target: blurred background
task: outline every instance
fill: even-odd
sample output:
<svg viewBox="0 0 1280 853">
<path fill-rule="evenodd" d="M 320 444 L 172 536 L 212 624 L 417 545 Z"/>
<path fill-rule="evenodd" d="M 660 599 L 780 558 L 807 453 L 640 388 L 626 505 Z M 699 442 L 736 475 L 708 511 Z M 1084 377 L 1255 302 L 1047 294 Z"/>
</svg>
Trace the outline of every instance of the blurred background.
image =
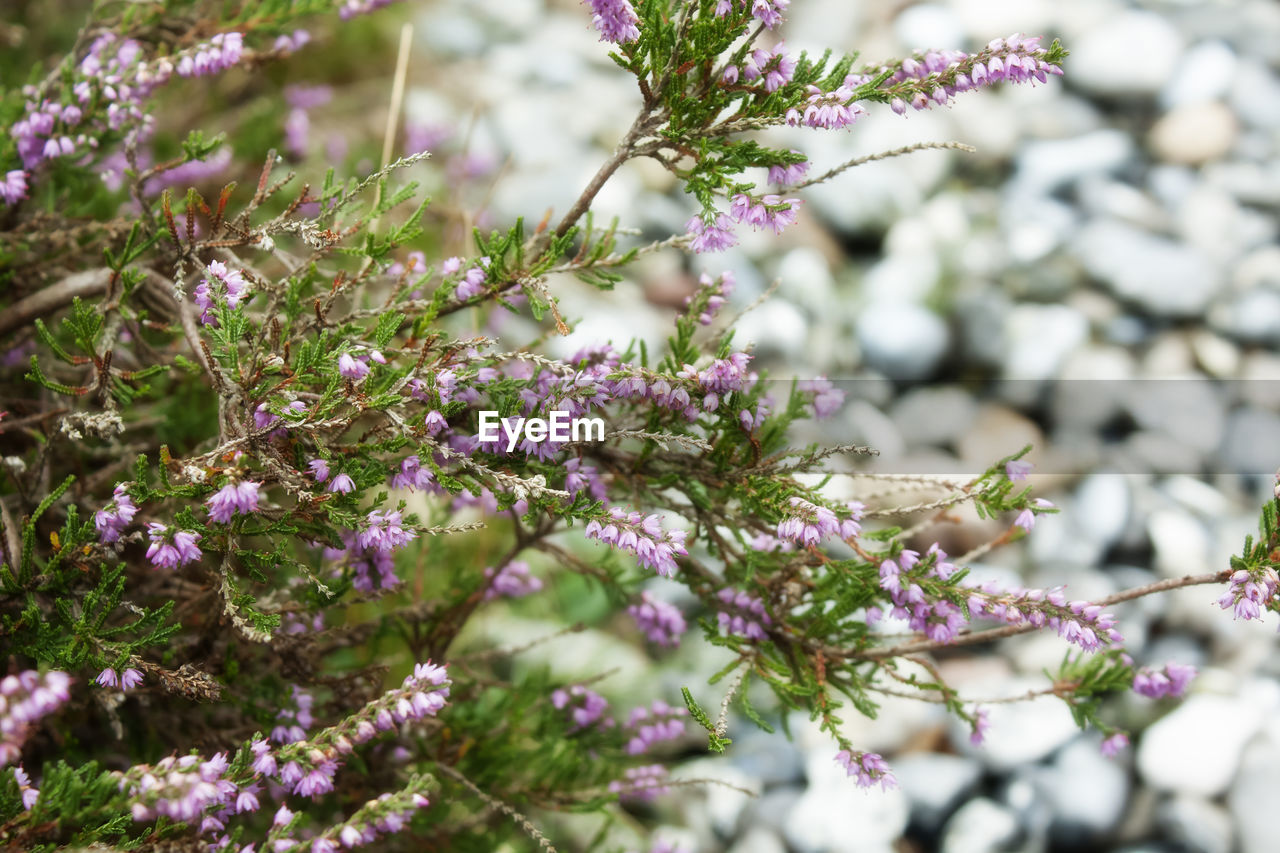
<svg viewBox="0 0 1280 853">
<path fill-rule="evenodd" d="M 549 342 L 563 356 L 588 343 L 637 337 L 658 348 L 700 273 L 734 272 L 738 311 L 776 290 L 738 322 L 738 343 L 754 342 L 755 363 L 776 378 L 828 376 L 849 394 L 844 409 L 805 438 L 875 446 L 878 458 L 846 462 L 831 491 L 850 499 L 885 490 L 859 472 L 961 477 L 1031 444 L 1032 485 L 1063 512 L 1042 518 L 1026 542 L 979 559 L 973 574 L 1014 585 L 1067 585 L 1070 597 L 1091 598 L 1155 580 L 1225 569 L 1272 493 L 1280 451 L 1280 9 L 1276 0 L 938 0 L 794 0 L 780 35 L 790 51 L 857 50 L 868 64 L 927 48 L 975 49 L 1017 31 L 1060 39 L 1071 52 L 1060 80 L 968 94 L 949 107 L 899 117 L 880 107 L 846 133 L 772 129 L 771 139 L 809 154 L 815 175 L 848 159 L 922 141 L 963 141 L 977 152 L 929 151 L 864 165 L 805 193 L 799 222 L 779 238 L 742 231 L 738 248 L 694 257 L 671 249 L 642 258 L 613 293 L 601 294 L 569 278 L 549 282 L 575 334 Z M 679 775 L 723 780 L 757 797 L 724 787 L 682 788 L 635 817 L 687 851 L 838 853 L 845 851 L 1127 851 L 1131 853 L 1269 853 L 1278 849 L 1271 810 L 1280 782 L 1280 687 L 1274 624 L 1236 622 L 1214 603 L 1221 590 L 1202 585 L 1115 608 L 1138 663 L 1190 662 L 1201 669 L 1189 700 L 1175 707 L 1132 696 L 1107 712 L 1134 742 L 1115 760 L 1102 757 L 1097 733 L 1081 734 L 1057 699 L 990 705 L 991 733 L 980 748 L 936 706 L 888 698 L 875 722 L 846 714 L 850 739 L 889 758 L 901 787 L 888 793 L 859 791 L 832 760 L 834 746 L 803 718 L 791 721 L 792 741 L 734 719 L 727 758 L 690 758 Z M 400 25 L 411 21 L 414 34 L 399 154 L 430 149 L 433 158 L 413 171 L 433 198 L 427 230 L 442 235 L 425 261 L 470 253 L 469 229 L 563 214 L 630 124 L 640 99 L 576 0 L 440 0 L 396 3 L 372 16 L 323 23 L 292 61 L 221 80 L 205 99 L 171 103 L 153 143 L 156 161 L 178 149 L 166 126 L 230 131 L 226 152 L 169 180 L 217 186 L 275 145 L 314 186 L 327 164 L 359 174 L 373 171 L 379 156 Z M 530 657 L 567 678 L 621 668 L 599 688 L 619 700 L 678 702 L 682 684 L 714 708 L 724 693 L 704 680 L 725 662 L 721 651 L 691 640 L 661 662 L 601 631 L 547 645 Z M 965 697 L 1004 697 L 1045 686 L 1066 649 L 1055 636 L 1021 636 L 993 649 L 972 647 L 939 657 L 940 668 Z M 649 242 L 680 233 L 696 206 L 656 163 L 627 165 L 599 195 L 594 209 Z M 922 527 L 914 544 L 964 553 L 1003 527 L 956 512 L 956 522 Z M 532 611 L 494 608 L 476 630 L 509 644 L 554 631 Z M 504 312 L 483 322 L 512 346 L 535 340 L 542 330 Z M 676 585 L 654 579 L 652 594 L 670 598 Z M 16 370 L 28 354 L 7 353 L 3 363 Z M 68 42 L 79 18 L 67 9 Z"/>
</svg>

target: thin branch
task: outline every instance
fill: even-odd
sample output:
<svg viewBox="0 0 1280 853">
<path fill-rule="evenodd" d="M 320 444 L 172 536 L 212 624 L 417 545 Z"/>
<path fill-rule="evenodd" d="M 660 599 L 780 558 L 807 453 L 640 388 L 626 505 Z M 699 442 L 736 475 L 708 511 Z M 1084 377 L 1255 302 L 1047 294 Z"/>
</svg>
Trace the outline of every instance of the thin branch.
<svg viewBox="0 0 1280 853">
<path fill-rule="evenodd" d="M 786 188 L 787 191 L 798 190 L 827 181 L 847 170 L 868 163 L 905 155 L 924 150 L 959 150 L 968 153 L 975 153 L 977 149 L 964 143 L 949 141 L 947 142 L 922 142 L 849 160 L 821 175 Z"/>
<path fill-rule="evenodd" d="M 451 766 L 444 764 L 437 764 L 438 769 L 443 773 L 461 784 L 490 806 L 497 809 L 507 815 L 531 837 L 535 840 L 546 853 L 557 853 L 556 849 L 551 843 L 526 816 L 504 802 L 483 791 L 460 772 Z"/>
<path fill-rule="evenodd" d="M 0 312 L 0 336 L 22 327 L 36 319 L 71 304 L 75 298 L 94 296 L 106 291 L 114 273 L 110 268 L 97 268 L 76 273 L 36 292 Z"/>
</svg>

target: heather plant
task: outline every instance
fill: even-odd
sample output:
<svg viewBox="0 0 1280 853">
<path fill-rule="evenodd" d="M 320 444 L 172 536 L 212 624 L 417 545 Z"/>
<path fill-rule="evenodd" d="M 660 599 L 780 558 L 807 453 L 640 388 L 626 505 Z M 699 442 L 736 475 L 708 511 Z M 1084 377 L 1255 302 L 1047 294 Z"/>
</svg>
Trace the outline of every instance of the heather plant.
<svg viewBox="0 0 1280 853">
<path fill-rule="evenodd" d="M 555 359 L 545 341 L 572 329 L 555 296 L 570 275 L 608 292 L 642 253 L 725 250 L 744 228 L 781 232 L 796 221 L 805 186 L 837 178 L 867 158 L 812 166 L 803 151 L 771 147 L 766 130 L 783 124 L 832 134 L 934 108 L 982 86 L 1044 83 L 1061 72 L 1065 49 L 1017 34 L 973 52 L 931 50 L 883 64 L 789 52 L 781 40 L 788 0 L 592 0 L 583 12 L 620 71 L 635 78 L 637 117 L 598 172 L 559 216 L 460 233 L 418 191 L 422 179 L 466 184 L 467 163 L 437 169 L 428 130 L 397 127 L 410 39 L 402 38 L 385 137 L 360 141 L 372 165 L 298 178 L 315 160 L 308 123 L 330 96 L 322 86 L 280 86 L 274 69 L 302 62 L 321 40 L 378 39 L 376 1 L 298 0 L 247 4 L 96 2 L 69 33 L 39 31 L 27 6 L 27 44 L 4 55 L 0 112 L 0 329 L 7 338 L 0 384 L 0 650 L 0 840 L 11 849 L 207 849 L 324 853 L 376 844 L 388 849 L 622 849 L 616 818 L 681 786 L 667 771 L 700 730 L 700 749 L 733 750 L 730 718 L 769 730 L 806 714 L 831 738 L 831 757 L 865 788 L 893 786 L 890 764 L 846 736 L 842 717 L 876 714 L 878 696 L 907 695 L 944 705 L 983 740 L 987 713 L 945 682 L 930 653 L 1044 629 L 1062 637 L 1065 659 L 1048 687 L 1113 755 L 1128 741 L 1103 700 L 1129 689 L 1160 700 L 1182 695 L 1195 673 L 1177 664 L 1136 667 L 1109 606 L 1181 585 L 1226 583 L 1219 606 L 1246 620 L 1276 609 L 1276 503 L 1229 568 L 1080 602 L 1063 589 L 1016 589 L 972 582 L 967 564 L 1028 534 L 1052 504 L 1031 494 L 1023 447 L 968 480 L 880 475 L 878 489 L 850 502 L 831 497 L 832 466 L 873 448 L 797 444 L 800 422 L 839 414 L 843 392 L 827 379 L 768 380 L 734 332 L 732 275 L 703 276 L 658 353 L 635 341 L 607 341 Z M 622 634 L 660 660 L 682 642 L 719 646 L 726 665 L 672 697 L 651 686 L 637 708 L 616 708 L 597 672 L 572 682 L 521 660 L 544 642 L 571 643 L 586 630 Z M 616 170 L 635 158 L 652 158 L 679 179 L 692 211 L 684 232 L 649 243 L 592 215 L 592 202 Z M 955 557 L 920 534 L 961 504 L 1004 524 L 996 538 Z M 515 647 L 488 641 L 476 617 L 523 609 L 560 621 L 561 629 Z M 251 110 L 231 134 L 205 135 L 180 108 L 195 97 L 220 110 Z M 555 435 L 555 413 L 604 422 L 603 434 Z M 502 311 L 539 325 L 543 339 L 504 340 Z M 596 816 L 585 836 L 559 816 L 580 811 Z M 272 107 L 236 106 L 246 90 Z"/>
</svg>

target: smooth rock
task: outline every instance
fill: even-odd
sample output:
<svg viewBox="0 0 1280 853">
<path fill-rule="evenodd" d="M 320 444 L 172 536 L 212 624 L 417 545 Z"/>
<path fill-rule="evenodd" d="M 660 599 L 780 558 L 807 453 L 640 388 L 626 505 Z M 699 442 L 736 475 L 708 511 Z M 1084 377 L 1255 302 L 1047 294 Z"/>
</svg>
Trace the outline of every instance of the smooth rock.
<svg viewBox="0 0 1280 853">
<path fill-rule="evenodd" d="M 929 387 L 910 390 L 899 399 L 890 414 L 909 447 L 924 445 L 944 446 L 952 443 L 969 428 L 977 414 L 977 404 L 972 394 L 958 387 Z"/>
<path fill-rule="evenodd" d="M 1026 193 L 1045 195 L 1088 176 L 1114 173 L 1130 162 L 1136 154 L 1136 148 L 1130 136 L 1119 130 L 1107 128 L 1093 131 L 1070 139 L 1027 141 L 1017 155 L 1017 166 L 1010 189 L 1015 195 Z"/>
<path fill-rule="evenodd" d="M 1270 477 L 1276 468 L 1276 449 L 1280 444 L 1280 416 L 1273 412 L 1250 407 L 1234 411 L 1229 418 L 1218 457 L 1219 465 L 1215 471 Z"/>
<path fill-rule="evenodd" d="M 1231 107 L 1245 123 L 1267 130 L 1280 129 L 1280 111 L 1275 107 L 1280 101 L 1280 77 L 1257 59 L 1249 58 L 1242 61 L 1234 77 L 1230 100 Z"/>
<path fill-rule="evenodd" d="M 1184 165 L 1197 165 L 1222 158 L 1231 150 L 1238 133 L 1238 121 L 1229 107 L 1217 102 L 1183 104 L 1176 107 L 1159 119 L 1149 132 L 1148 141 L 1155 155 L 1165 162 Z"/>
<path fill-rule="evenodd" d="M 1088 322 L 1080 313 L 1068 307 L 1060 305 L 1020 304 L 1013 308 L 1008 318 L 1008 349 L 1005 363 L 1004 378 L 1016 380 L 1044 380 L 1056 376 L 1067 357 L 1087 340 L 1089 333 Z"/>
<path fill-rule="evenodd" d="M 1236 773 L 1245 745 L 1261 726 L 1262 716 L 1259 707 L 1234 696 L 1193 694 L 1167 715 L 1148 728 L 1142 736 L 1137 749 L 1137 769 L 1146 784 L 1158 789 L 1212 798 L 1226 791 Z"/>
<path fill-rule="evenodd" d="M 1243 343 L 1273 346 L 1280 344 L 1280 292 L 1269 290 L 1251 290 L 1240 295 L 1227 304 L 1218 306 L 1210 313 L 1209 322 L 1214 329 Z"/>
<path fill-rule="evenodd" d="M 1276 809 L 1275 794 L 1280 788 L 1280 739 L 1274 731 L 1250 745 L 1226 801 L 1235 822 L 1241 853 L 1273 853 L 1276 845 L 1275 813 Z"/>
<path fill-rule="evenodd" d="M 1129 97 L 1156 94 L 1170 81 L 1182 55 L 1183 39 L 1177 28 L 1164 16 L 1151 11 L 1124 11 L 1108 18 L 1106 22 L 1073 41 L 1069 85 L 1095 95 Z"/>
<path fill-rule="evenodd" d="M 971 425 L 957 443 L 957 451 L 963 461 L 973 466 L 973 470 L 983 470 L 994 461 L 1017 452 L 1029 444 L 1036 448 L 1043 446 L 1044 437 L 1038 426 L 1027 417 L 1003 405 L 991 403 L 982 405 Z"/>
<path fill-rule="evenodd" d="M 1190 796 L 1177 796 L 1166 801 L 1157 811 L 1156 822 L 1170 839 L 1180 844 L 1193 853 L 1231 853 L 1234 845 L 1234 829 L 1230 815 L 1221 807 L 1202 798 Z"/>
<path fill-rule="evenodd" d="M 711 779 L 726 783 L 699 786 L 705 798 L 705 813 L 714 832 L 721 837 L 733 837 L 744 811 L 751 807 L 762 790 L 761 781 L 726 762 L 712 759 L 701 759 L 678 766 L 672 777 L 678 779 Z M 690 797 L 690 803 L 698 798 Z"/>
<path fill-rule="evenodd" d="M 945 322 L 934 312 L 916 304 L 889 302 L 878 302 L 870 305 L 861 312 L 856 324 L 857 335 L 866 364 L 897 381 L 925 379 L 932 374 L 949 347 L 950 335 Z"/>
<path fill-rule="evenodd" d="M 1208 530 L 1197 517 L 1185 511 L 1174 509 L 1162 509 L 1152 512 L 1147 521 L 1147 531 L 1155 551 L 1154 567 L 1163 577 L 1172 578 L 1204 572 L 1209 564 L 1212 541 Z"/>
<path fill-rule="evenodd" d="M 982 774 L 981 765 L 973 760 L 945 754 L 920 752 L 908 754 L 895 760 L 892 766 L 895 776 L 909 801 L 912 825 L 927 833 L 935 833 L 947 818 L 978 784 Z"/>
<path fill-rule="evenodd" d="M 778 834 L 762 826 L 756 826 L 746 831 L 729 849 L 728 853 L 787 853 L 787 849 L 785 844 Z"/>
<path fill-rule="evenodd" d="M 1239 64 L 1235 51 L 1225 42 L 1216 39 L 1198 43 L 1188 49 L 1177 67 L 1174 75 L 1160 95 L 1160 101 L 1166 108 L 1223 99 L 1229 92 Z"/>
<path fill-rule="evenodd" d="M 1127 772 L 1122 765 L 1102 755 L 1093 739 L 1077 738 L 1061 751 L 1050 766 L 1042 769 L 1036 777 L 1041 793 L 1049 802 L 1053 816 L 1051 833 L 1059 843 L 1080 847 L 1090 842 L 1095 842 L 1114 828 L 1125 814 L 1130 785 Z"/>
<path fill-rule="evenodd" d="M 1021 832 L 1017 817 L 1012 810 L 989 799 L 979 798 L 970 801 L 960 808 L 947 823 L 939 849 L 944 853 L 990 853 L 997 850 L 1009 849 Z"/>
<path fill-rule="evenodd" d="M 1158 430 L 1201 453 L 1209 453 L 1216 449 L 1222 438 L 1226 422 L 1227 411 L 1222 390 L 1206 378 L 1136 380 L 1125 384 L 1128 391 L 1126 407 L 1136 423 L 1144 429 Z"/>
<path fill-rule="evenodd" d="M 1096 221 L 1084 227 L 1073 244 L 1075 253 L 1090 274 L 1102 282 L 1119 298 L 1135 303 L 1152 315 L 1171 318 L 1192 318 L 1201 315 L 1222 284 L 1221 271 L 1200 251 L 1119 222 L 1111 221 Z"/>
<path fill-rule="evenodd" d="M 1084 534 L 1107 546 L 1114 544 L 1128 527 L 1132 510 L 1132 498 L 1127 478 L 1116 474 L 1107 473 L 1089 476 L 1078 487 L 1072 509 L 1072 514 Z"/>
<path fill-rule="evenodd" d="M 966 737 L 957 744 L 962 754 L 976 758 L 995 771 L 1002 772 L 1040 760 L 1076 736 L 1078 730 L 1069 711 L 1061 701 L 1051 696 L 1041 696 L 1028 701 L 987 706 L 990 728 L 982 746 L 973 746 Z M 1042 689 L 1045 685 L 1043 678 L 1011 678 L 999 684 L 984 685 L 980 695 L 1018 695 L 1032 689 Z M 980 692 L 976 685 L 973 692 Z"/>
<path fill-rule="evenodd" d="M 783 785 L 801 780 L 804 772 L 803 763 L 799 753 L 787 739 L 777 734 L 770 734 L 757 730 L 744 732 L 740 737 L 735 737 L 730 756 L 732 763 L 749 776 L 759 780 L 766 786 Z"/>
<path fill-rule="evenodd" d="M 798 853 L 890 853 L 907 824 L 909 811 L 907 796 L 899 789 L 882 790 L 878 787 L 873 790 L 861 789 L 832 758 L 834 750 L 828 749 L 811 754 L 805 764 L 810 785 L 787 818 L 784 830 L 786 841 Z"/>
</svg>

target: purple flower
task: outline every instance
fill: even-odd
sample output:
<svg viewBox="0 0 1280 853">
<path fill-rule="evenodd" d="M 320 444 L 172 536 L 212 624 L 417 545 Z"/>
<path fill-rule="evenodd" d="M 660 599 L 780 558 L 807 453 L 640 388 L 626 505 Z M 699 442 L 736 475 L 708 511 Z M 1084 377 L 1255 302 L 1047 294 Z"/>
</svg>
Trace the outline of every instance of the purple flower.
<svg viewBox="0 0 1280 853">
<path fill-rule="evenodd" d="M 371 511 L 367 516 L 365 529 L 359 533 L 356 541 L 362 549 L 380 551 L 388 551 L 405 546 L 417 536 L 416 530 L 402 528 L 402 517 L 400 511 L 394 511 L 383 514 L 379 511 Z"/>
<path fill-rule="evenodd" d="M 261 495 L 261 484 L 248 480 L 243 480 L 236 483 L 227 483 L 206 501 L 210 520 L 219 523 L 228 523 L 235 514 L 247 515 L 256 512 Z"/>
<path fill-rule="evenodd" d="M 707 223 L 701 215 L 696 215 L 687 221 L 686 230 L 693 237 L 691 248 L 698 253 L 715 252 L 722 251 L 737 244 L 737 239 L 732 230 L 732 222 L 723 214 L 717 214 L 713 223 Z"/>
<path fill-rule="evenodd" d="M 179 76 L 186 77 L 216 74 L 238 63 L 243 51 L 243 35 L 238 32 L 229 32 L 216 34 L 207 42 L 199 44 L 188 53 L 180 58 L 176 66 L 176 70 Z"/>
<path fill-rule="evenodd" d="M 983 744 L 989 731 L 990 727 L 989 715 L 987 709 L 983 708 L 979 708 L 975 710 L 973 726 L 970 736 L 970 743 L 976 746 Z"/>
<path fill-rule="evenodd" d="M 118 676 L 114 669 L 110 668 L 106 668 L 100 672 L 94 681 L 99 685 L 103 687 L 116 687 L 118 684 Z"/>
<path fill-rule="evenodd" d="M 569 709 L 569 715 L 573 724 L 573 730 L 583 729 L 600 721 L 608 705 L 607 699 L 582 685 L 573 685 L 568 690 L 561 688 L 552 692 L 550 696 L 553 707 L 559 710 Z M 613 721 L 605 721 L 606 726 Z"/>
<path fill-rule="evenodd" d="M 889 766 L 879 754 L 845 750 L 841 750 L 835 755 L 835 760 L 845 767 L 848 776 L 855 777 L 858 785 L 867 788 L 872 787 L 878 782 L 884 791 L 897 786 L 897 782 L 890 770 Z"/>
<path fill-rule="evenodd" d="M 667 768 L 662 765 L 655 764 L 627 769 L 624 774 L 624 780 L 615 780 L 609 784 L 609 791 L 619 794 L 621 798 L 648 801 L 668 792 L 669 788 L 663 784 L 668 774 Z"/>
<path fill-rule="evenodd" d="M 163 524 L 152 523 L 147 526 L 151 542 L 147 554 L 154 567 L 175 569 L 180 566 L 200 559 L 202 554 L 196 543 L 202 538 L 200 534 L 192 531 L 175 530 Z"/>
<path fill-rule="evenodd" d="M 1174 663 L 1166 665 L 1163 671 L 1155 671 L 1145 667 L 1135 673 L 1132 689 L 1141 695 L 1156 699 L 1168 697 L 1176 698 L 1182 696 L 1189 684 L 1196 674 L 1195 667 Z"/>
<path fill-rule="evenodd" d="M 866 110 L 859 105 L 852 102 L 854 91 L 846 86 L 842 86 L 830 92 L 825 92 L 815 86 L 810 85 L 808 98 L 803 112 L 795 108 L 788 111 L 786 118 L 788 124 L 792 126 L 802 125 L 822 129 L 842 129 L 848 127 L 867 114 Z"/>
<path fill-rule="evenodd" d="M 776 195 L 764 195 L 757 200 L 740 192 L 731 199 L 730 215 L 736 220 L 745 223 L 758 230 L 768 227 L 778 234 L 796 221 L 798 208 L 801 203 L 799 199 L 784 199 Z"/>
<path fill-rule="evenodd" d="M 315 480 L 319 483 L 325 482 L 330 477 L 330 469 L 327 461 L 320 458 L 309 460 L 308 466 Z"/>
<path fill-rule="evenodd" d="M 354 490 L 355 486 L 351 477 L 344 473 L 340 473 L 334 476 L 328 487 L 328 491 L 332 493 L 348 493 Z"/>
<path fill-rule="evenodd" d="M 100 541 L 107 544 L 117 541 L 122 531 L 133 519 L 137 511 L 136 507 L 125 490 L 124 484 L 118 484 L 113 491 L 114 498 L 112 503 L 95 514 L 95 526 L 98 531 Z"/>
<path fill-rule="evenodd" d="M 686 621 L 678 607 L 654 598 L 649 592 L 643 591 L 639 603 L 628 606 L 627 611 L 634 619 L 638 627 L 652 643 L 667 647 L 676 647 L 679 643 L 680 637 L 685 631 L 687 627 Z"/>
<path fill-rule="evenodd" d="M 338 359 L 338 366 L 340 375 L 346 378 L 355 381 L 359 381 L 369 374 L 369 367 L 364 361 L 356 359 L 349 352 L 343 352 Z"/>
<path fill-rule="evenodd" d="M 1129 746 L 1129 739 L 1127 735 L 1123 733 L 1118 732 L 1106 738 L 1101 744 L 1100 749 L 1101 753 L 1108 758 L 1112 758 L 1116 756 L 1122 751 Z"/>
<path fill-rule="evenodd" d="M 797 183 L 807 174 L 810 165 L 808 160 L 793 164 L 773 166 L 769 167 L 768 176 L 769 182 L 780 185 L 789 185 Z M 802 152 L 792 150 L 795 155 Z"/>
<path fill-rule="evenodd" d="M 796 59 L 785 54 L 784 43 L 780 42 L 771 49 L 760 48 L 755 50 L 743 70 L 743 76 L 750 81 L 764 77 L 766 92 L 775 92 L 792 79 L 797 65 Z"/>
<path fill-rule="evenodd" d="M 1011 481 L 1018 482 L 1025 480 L 1029 473 L 1034 467 L 1032 463 L 1022 460 L 1010 460 L 1005 467 L 1006 475 Z"/>
<path fill-rule="evenodd" d="M 717 621 L 722 634 L 737 636 L 750 640 L 766 640 L 767 636 L 760 624 L 771 625 L 771 620 L 766 611 L 762 600 L 743 591 L 724 588 L 717 593 L 717 597 L 726 608 L 717 613 Z"/>
<path fill-rule="evenodd" d="M 21 793 L 21 798 L 24 809 L 28 811 L 32 809 L 39 797 L 39 791 L 31 786 L 31 782 L 29 776 L 21 766 L 17 766 L 13 768 L 13 775 Z"/>
<path fill-rule="evenodd" d="M 211 313 L 215 297 L 223 299 L 228 308 L 236 309 L 249 292 L 249 286 L 240 270 L 228 270 L 225 264 L 219 261 L 211 261 L 206 268 L 206 276 L 201 279 L 194 292 L 194 303 L 203 310 L 201 323 L 216 325 L 216 320 Z"/>
<path fill-rule="evenodd" d="M 143 675 L 139 670 L 132 668 L 128 668 L 121 674 L 120 683 L 120 687 L 122 691 L 126 691 L 143 683 L 144 679 Z"/>
<path fill-rule="evenodd" d="M 7 171 L 3 181 L 0 181 L 0 198 L 5 204 L 12 205 L 26 197 L 27 188 L 26 172 L 20 169 Z"/>
<path fill-rule="evenodd" d="M 1228 590 L 1217 600 L 1221 609 L 1233 609 L 1235 619 L 1259 619 L 1274 599 L 1280 581 L 1275 570 L 1269 567 L 1253 570 L 1239 569 L 1230 576 Z"/>
<path fill-rule="evenodd" d="M 601 40 L 616 43 L 627 43 L 640 38 L 639 20 L 633 7 L 629 0 L 582 0 L 592 9 L 594 25 L 601 35 Z"/>
<path fill-rule="evenodd" d="M 634 732 L 626 747 L 626 752 L 631 755 L 637 755 L 648 751 L 655 743 L 676 739 L 682 736 L 685 730 L 684 716 L 688 712 L 683 708 L 673 708 L 661 700 L 655 700 L 649 708 L 639 707 L 633 709 L 628 718 L 627 727 Z"/>
<path fill-rule="evenodd" d="M 511 561 L 495 573 L 494 567 L 486 568 L 484 576 L 489 582 L 489 586 L 485 593 L 484 600 L 490 600 L 500 597 L 515 598 L 524 596 L 541 590 L 543 586 L 542 580 L 530 574 L 528 564 L 523 561 Z"/>
</svg>

